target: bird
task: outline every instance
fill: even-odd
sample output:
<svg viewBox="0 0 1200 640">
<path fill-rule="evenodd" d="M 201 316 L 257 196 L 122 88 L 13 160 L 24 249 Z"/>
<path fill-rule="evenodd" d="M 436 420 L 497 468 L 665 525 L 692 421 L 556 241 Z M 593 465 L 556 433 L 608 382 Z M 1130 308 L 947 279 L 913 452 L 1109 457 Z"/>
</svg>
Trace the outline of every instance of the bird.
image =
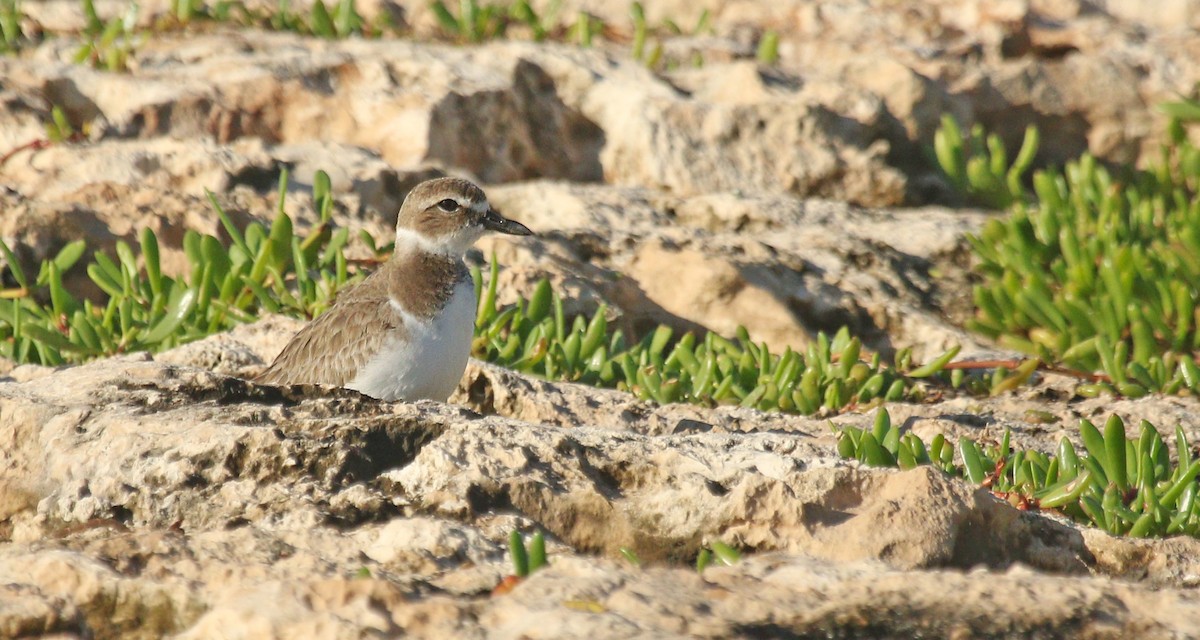
<svg viewBox="0 0 1200 640">
<path fill-rule="evenodd" d="M 395 250 L 387 261 L 364 280 L 341 291 L 332 306 L 301 329 L 254 382 L 273 385 L 313 384 L 348 388 L 383 401 L 449 400 L 464 372 L 472 343 L 476 305 L 473 281 L 462 257 L 488 231 L 519 236 L 533 235 L 529 228 L 494 211 L 482 189 L 465 179 L 445 177 L 420 182 L 407 193 L 397 216 Z"/>
</svg>

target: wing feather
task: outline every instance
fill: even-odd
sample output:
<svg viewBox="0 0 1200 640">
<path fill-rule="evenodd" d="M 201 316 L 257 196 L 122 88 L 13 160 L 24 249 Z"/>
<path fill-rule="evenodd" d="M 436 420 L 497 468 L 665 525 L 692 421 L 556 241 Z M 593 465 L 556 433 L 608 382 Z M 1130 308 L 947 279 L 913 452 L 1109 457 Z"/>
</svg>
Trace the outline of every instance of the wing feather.
<svg viewBox="0 0 1200 640">
<path fill-rule="evenodd" d="M 346 291 L 329 310 L 306 325 L 285 347 L 270 366 L 257 377 L 256 381 L 268 384 L 319 384 L 333 386 L 344 386 L 354 379 L 358 372 L 386 342 L 401 336 L 405 330 L 402 318 L 390 308 L 390 299 L 385 289 L 378 287 L 369 278 L 357 287 Z"/>
</svg>

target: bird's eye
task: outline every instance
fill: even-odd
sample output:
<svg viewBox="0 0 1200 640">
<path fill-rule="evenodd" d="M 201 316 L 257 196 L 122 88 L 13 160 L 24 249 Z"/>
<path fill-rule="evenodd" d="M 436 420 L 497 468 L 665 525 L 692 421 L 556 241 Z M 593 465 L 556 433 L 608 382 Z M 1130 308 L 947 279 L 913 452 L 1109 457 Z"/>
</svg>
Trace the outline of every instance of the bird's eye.
<svg viewBox="0 0 1200 640">
<path fill-rule="evenodd" d="M 437 203 L 438 208 L 445 212 L 450 213 L 455 212 L 459 207 L 459 203 L 452 199 L 445 199 Z"/>
</svg>

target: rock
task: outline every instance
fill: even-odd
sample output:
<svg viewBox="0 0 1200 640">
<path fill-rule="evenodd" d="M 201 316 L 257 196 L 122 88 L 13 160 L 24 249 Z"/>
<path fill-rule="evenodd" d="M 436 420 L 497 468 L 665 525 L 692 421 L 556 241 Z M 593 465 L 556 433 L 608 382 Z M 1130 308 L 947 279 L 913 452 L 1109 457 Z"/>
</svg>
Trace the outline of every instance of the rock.
<svg viewBox="0 0 1200 640">
<path fill-rule="evenodd" d="M 390 582 L 370 579 L 332 578 L 294 582 L 279 581 L 261 585 L 253 589 L 236 591 L 221 599 L 180 637 L 201 639 L 218 635 L 247 638 L 288 638 L 301 636 L 316 638 L 353 638 L 368 634 L 396 633 L 401 630 L 385 612 L 404 605 L 404 594 Z"/>
<path fill-rule="evenodd" d="M 1097 3 L 1104 11 L 1120 19 L 1164 30 L 1181 29 L 1195 29 L 1200 23 L 1200 5 L 1194 0 L 1172 0 L 1158 4 L 1152 8 L 1140 3 L 1127 0 L 1107 0 Z"/>
<path fill-rule="evenodd" d="M 225 190 L 255 165 L 271 164 L 259 145 L 252 144 L 224 147 L 205 142 L 187 143 L 162 138 L 149 144 L 133 141 L 108 141 L 80 147 L 60 145 L 10 158 L 6 174 L 17 193 L 8 197 L 12 200 L 0 224 L 0 235 L 14 250 L 27 272 L 36 273 L 40 261 L 53 256 L 67 243 L 82 239 L 88 241 L 89 249 L 115 255 L 114 245 L 120 240 L 137 247 L 141 228 L 153 229 L 164 251 L 161 257 L 165 273 L 180 274 L 186 264 L 181 250 L 184 233 L 188 230 L 217 235 L 220 223 L 205 199 L 204 189 Z M 77 268 L 73 287 L 87 289 L 88 278 Z M 248 219 L 235 210 L 232 215 L 244 225 Z"/>
<path fill-rule="evenodd" d="M 305 59 L 295 55 L 296 38 L 277 33 L 251 39 L 216 33 L 184 41 L 158 40 L 143 51 L 134 72 L 144 91 L 131 91 L 123 77 L 113 79 L 77 66 L 47 65 L 18 69 L 19 87 L 47 86 L 55 90 L 46 99 L 55 104 L 73 100 L 67 111 L 81 122 L 101 120 L 107 129 L 128 136 L 215 136 L 220 142 L 255 136 L 274 142 L 301 142 L 320 130 L 320 139 L 367 146 L 393 165 L 411 168 L 427 161 L 463 168 L 488 183 L 540 176 L 661 186 L 683 194 L 744 187 L 844 197 L 867 204 L 895 204 L 903 199 L 903 176 L 881 162 L 887 146 L 869 121 L 862 124 L 820 107 L 782 96 L 737 107 L 688 100 L 635 66 L 611 63 L 604 57 L 510 43 L 489 45 L 488 49 L 440 51 L 435 64 L 431 49 L 359 41 L 331 44 Z M 336 78 L 340 93 L 335 106 L 302 79 Z M 784 143 L 792 155 L 788 162 L 760 151 L 767 140 Z M 359 126 L 357 113 L 368 114 L 377 124 L 368 130 Z M 214 57 L 198 57 L 197 47 L 222 52 Z M 666 138 L 655 141 L 646 128 L 658 128 Z M 275 77 L 274 68 L 289 68 L 289 78 Z M 437 74 L 423 71 L 428 64 L 444 65 Z M 646 143 L 668 146 L 647 154 Z M 641 113 L 646 120 L 630 121 L 629 113 Z M 238 74 L 217 73 L 218 69 L 239 68 Z M 710 151 L 718 143 L 726 148 L 720 155 Z M 469 69 L 490 68 L 485 76 Z"/>
<path fill-rule="evenodd" d="M 499 548 L 480 536 L 475 529 L 456 527 L 445 521 L 421 517 L 391 520 L 366 546 L 365 556 L 393 571 L 404 573 L 434 573 L 439 565 L 452 565 L 470 561 L 478 563 L 486 560 L 488 555 L 498 555 Z"/>
<path fill-rule="evenodd" d="M 672 637 L 712 637 L 781 633 L 821 635 L 835 634 L 890 635 L 951 637 L 960 633 L 999 638 L 1007 634 L 1052 635 L 1065 631 L 1082 635 L 1133 634 L 1149 637 L 1187 637 L 1197 612 L 1180 590 L 1157 592 L 1112 581 L 1093 583 L 1088 578 L 1056 578 L 1031 582 L 1035 574 L 1019 567 L 1005 572 L 937 572 L 937 582 L 916 581 L 914 572 L 882 570 L 870 564 L 831 565 L 816 559 L 768 554 L 705 572 L 703 577 L 681 570 L 651 569 L 629 572 L 609 562 L 572 562 L 552 567 L 519 586 L 507 600 L 490 608 L 480 622 L 506 637 L 548 637 L 598 635 L 613 637 L 650 633 Z M 1063 620 L 1060 613 L 1083 606 L 1102 614 Z"/>
<path fill-rule="evenodd" d="M 618 86 L 588 98 L 587 113 L 602 123 L 620 118 L 627 126 L 609 133 L 601 160 L 605 167 L 605 180 L 619 184 L 651 185 L 684 195 L 739 188 L 820 195 L 873 206 L 897 204 L 904 200 L 904 182 L 900 174 L 883 167 L 882 160 L 888 149 L 878 132 L 820 107 L 785 99 L 744 107 L 699 104 L 679 99 L 659 99 L 646 103 Z M 645 119 L 629 121 L 628 113 L 646 114 Z"/>
<path fill-rule="evenodd" d="M 778 348 L 803 349 L 811 338 L 792 310 L 802 305 L 802 298 L 816 298 L 805 294 L 802 278 L 793 272 L 773 273 L 767 269 L 742 268 L 726 260 L 698 250 L 666 246 L 659 242 L 647 242 L 638 249 L 627 268 L 628 274 L 639 282 L 648 297 L 669 312 L 696 323 L 707 322 L 706 329 L 725 336 L 734 335 L 739 326 L 744 326 L 756 342 L 765 342 Z M 779 300 L 783 291 L 787 297 Z"/>
<path fill-rule="evenodd" d="M 554 383 L 522 375 L 500 367 L 472 360 L 452 401 L 486 415 L 496 414 L 528 422 L 552 425 L 566 428 L 586 423 L 589 427 L 650 435 L 681 435 L 701 433 L 734 433 L 767 430 L 813 436 L 823 431 L 821 425 L 807 418 L 778 413 L 770 413 L 734 406 L 707 408 L 681 404 L 662 406 L 638 400 L 630 394 L 613 390 L 597 389 L 571 383 Z"/>
<path fill-rule="evenodd" d="M 1042 127 L 1041 163 L 1063 161 L 1087 149 L 1106 162 L 1144 160 L 1157 154 L 1164 124 L 1154 105 L 1188 92 L 1200 77 L 1193 2 L 1169 2 L 1150 11 L 1127 2 L 933 0 L 920 4 L 853 0 L 645 3 L 650 46 L 664 52 L 652 69 L 630 56 L 629 3 L 566 0 L 554 16 L 534 2 L 552 36 L 545 44 L 515 23 L 504 40 L 451 44 L 426 0 L 362 1 L 355 6 L 370 21 L 387 15 L 404 35 L 334 41 L 205 21 L 174 29 L 173 1 L 142 1 L 128 72 L 110 73 L 73 63 L 85 25 L 76 1 L 21 4 L 28 42 L 0 61 L 0 235 L 29 274 L 74 239 L 102 252 L 154 230 L 168 275 L 187 272 L 181 242 L 188 230 L 225 237 L 206 189 L 237 226 L 270 221 L 282 208 L 302 231 L 320 221 L 311 192 L 318 171 L 328 172 L 336 199 L 331 222 L 352 232 L 347 256 L 369 270 L 375 255 L 357 234 L 391 242 L 396 210 L 412 184 L 436 175 L 463 175 L 484 183 L 493 205 L 537 231 L 532 239 L 488 238 L 467 259 L 486 274 L 495 262 L 500 304 L 509 304 L 547 277 L 568 314 L 606 312 L 610 325 L 636 337 L 664 322 L 676 331 L 733 333 L 740 324 L 777 352 L 846 326 L 885 359 L 904 347 L 925 361 L 956 343 L 972 356 L 1007 355 L 963 330 L 976 278 L 967 238 L 996 213 L 924 205 L 958 199 L 925 155 L 944 112 L 996 131 L 1012 152 L 1030 122 Z M 1191 637 L 1200 625 L 1196 539 L 1120 539 L 1044 512 L 1019 511 L 989 492 L 928 468 L 883 471 L 838 458 L 833 427 L 871 427 L 876 408 L 808 417 L 724 406 L 656 405 L 619 391 L 539 379 L 472 361 L 451 403 L 381 403 L 343 389 L 257 386 L 250 381 L 303 323 L 274 316 L 160 354 L 128 354 L 71 368 L 0 362 L 0 637 L 487 637 L 976 636 Z M 1145 419 L 1200 440 L 1200 402 L 1193 397 L 1076 398 L 1075 380 L 1045 372 L 1032 385 L 987 398 L 933 392 L 920 404 L 888 403 L 892 423 L 927 440 L 937 433 L 1050 452 L 1064 436 L 1078 444 L 1078 420 Z M 509 536 L 544 531 L 550 565 L 514 584 Z M 719 540 L 743 551 L 741 562 L 695 571 L 696 555 Z M 576 47 L 564 35 L 583 10 L 605 24 L 592 48 Z M 66 143 L 44 141 L 54 106 L 83 134 Z M 77 296 L 96 296 L 81 262 L 65 279 Z M 24 297 L 4 260 L 0 304 Z M 776 64 L 752 60 L 770 33 L 780 36 Z M 96 0 L 103 20 L 123 14 L 127 2 Z M 290 179 L 281 204 L 277 185 L 285 169 Z"/>
<path fill-rule="evenodd" d="M 1098 530 L 1089 530 L 1082 531 L 1085 543 L 1095 556 L 1097 567 L 1106 574 L 1149 584 L 1167 584 L 1193 587 L 1200 583 L 1200 567 L 1197 562 L 1197 552 L 1200 548 L 1200 541 L 1189 537 L 1176 537 L 1161 541 L 1149 542 L 1121 537 L 1115 537 Z"/>
<path fill-rule="evenodd" d="M 156 361 L 165 363 L 199 368 L 226 375 L 239 375 L 250 369 L 267 365 L 264 361 L 237 338 L 235 332 L 218 334 L 208 339 L 187 344 L 166 351 L 155 356 Z M 281 343 L 276 351 L 281 350 L 287 339 L 297 331 L 284 330 L 278 333 Z"/>
<path fill-rule="evenodd" d="M 446 517 L 477 518 L 498 504 L 509 504 L 534 518 L 574 548 L 594 549 L 614 556 L 620 548 L 630 548 L 647 560 L 665 557 L 681 560 L 694 555 L 703 541 L 721 535 L 760 551 L 780 549 L 838 560 L 876 558 L 900 567 L 971 566 L 979 563 L 1003 566 L 1017 560 L 1038 565 L 1049 561 L 1054 571 L 1084 571 L 1090 561 L 1078 536 L 1020 521 L 1013 509 L 990 498 L 959 493 L 938 473 L 925 469 L 882 479 L 815 460 L 792 438 L 726 436 L 728 457 L 718 464 L 695 445 L 722 437 L 715 434 L 670 437 L 665 451 L 648 450 L 639 440 L 607 433 L 600 440 L 590 431 L 527 438 L 518 431 L 493 432 L 478 425 L 468 430 L 452 430 L 423 450 L 410 466 L 388 475 L 408 494 L 433 497 L 423 505 Z M 587 476 L 557 473 L 549 461 L 566 455 L 586 461 Z M 1052 546 L 1058 551 L 1043 558 L 1039 550 Z M 486 448 L 512 453 L 484 455 Z M 467 502 L 457 496 L 476 496 Z"/>
<path fill-rule="evenodd" d="M 814 587 L 780 568 L 824 576 L 820 593 L 836 593 L 837 612 L 885 594 L 921 611 L 927 588 L 946 596 L 946 580 L 971 580 L 981 589 L 956 588 L 960 608 L 999 597 L 1008 577 L 940 571 L 985 566 L 1009 572 L 1035 592 L 1074 592 L 1074 600 L 1047 600 L 1032 628 L 1054 628 L 1076 618 L 1074 602 L 1115 593 L 1123 608 L 1114 625 L 1145 624 L 1147 611 L 1175 602 L 1192 574 L 1189 548 L 1176 542 L 1111 542 L 1079 528 L 1025 512 L 928 468 L 904 472 L 869 470 L 835 459 L 825 421 L 734 409 L 647 405 L 618 392 L 532 380 L 489 366 L 474 365 L 458 398 L 493 415 L 483 416 L 438 402 L 383 404 L 346 391 L 264 387 L 181 364 L 198 358 L 245 370 L 278 342 L 287 325 L 265 323 L 163 354 L 161 363 L 132 355 L 59 370 L 26 382 L 0 382 L 0 438 L 14 444 L 0 451 L 7 545 L 0 549 L 0 575 L 14 596 L 0 617 L 5 629 L 56 629 L 81 618 L 99 633 L 204 636 L 217 627 L 269 638 L 311 627 L 317 636 L 340 637 L 363 632 L 474 635 L 478 624 L 524 627 L 522 593 L 557 588 L 569 605 L 552 617 L 556 636 L 570 635 L 583 611 L 623 611 L 613 629 L 689 631 L 653 612 L 712 605 L 708 589 L 727 589 L 750 627 L 772 621 L 789 629 L 855 628 L 849 618 L 779 619 L 771 613 Z M 509 530 L 547 530 L 553 565 L 506 598 L 478 601 L 505 573 L 504 542 Z M 649 608 L 624 609 L 657 580 L 700 580 L 693 571 L 670 566 L 689 563 L 701 546 L 719 538 L 753 552 L 739 566 L 705 574 L 700 592 L 672 590 Z M 613 556 L 627 547 L 652 568 L 633 570 L 577 555 L 581 552 Z M 1001 399 L 984 408 L 996 417 L 992 430 L 1019 425 L 1022 409 Z M 559 575 L 600 580 L 592 590 L 561 590 Z M 1146 581 L 1160 590 L 1111 583 L 1091 572 Z M 873 608 L 861 618 L 899 627 L 886 608 Z M 1002 609 L 980 619 L 999 628 L 1011 624 Z M 927 420 L 948 410 L 937 405 L 910 409 Z"/>
<path fill-rule="evenodd" d="M 19 148 L 42 138 L 46 135 L 43 123 L 50 121 L 48 110 L 41 104 L 42 101 L 37 91 L 29 88 L 15 92 L 11 87 L 6 86 L 0 89 L 0 143 L 0 148 L 6 153 L 11 153 Z"/>
<path fill-rule="evenodd" d="M 158 583 L 125 577 L 99 559 L 61 550 L 23 551 L 8 549 L 0 553 L 0 578 L 10 591 L 21 592 L 23 597 L 9 602 L 0 615 L 0 625 L 9 634 L 33 632 L 50 633 L 67 633 L 83 629 L 99 635 L 116 636 L 131 631 L 138 636 L 147 637 L 177 632 L 180 619 L 195 617 L 194 603 L 176 581 Z M 46 611 L 51 606 L 57 610 Z"/>
</svg>

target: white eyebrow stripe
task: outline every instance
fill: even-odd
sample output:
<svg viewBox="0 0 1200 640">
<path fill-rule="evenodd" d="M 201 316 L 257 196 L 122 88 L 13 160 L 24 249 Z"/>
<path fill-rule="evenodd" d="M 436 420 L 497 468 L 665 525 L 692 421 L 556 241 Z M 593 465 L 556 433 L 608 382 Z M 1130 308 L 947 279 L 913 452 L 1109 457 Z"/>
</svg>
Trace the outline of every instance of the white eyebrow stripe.
<svg viewBox="0 0 1200 640">
<path fill-rule="evenodd" d="M 467 208 L 471 209 L 472 211 L 481 215 L 486 214 L 490 208 L 490 204 L 486 200 L 475 202 L 470 204 Z"/>
</svg>

